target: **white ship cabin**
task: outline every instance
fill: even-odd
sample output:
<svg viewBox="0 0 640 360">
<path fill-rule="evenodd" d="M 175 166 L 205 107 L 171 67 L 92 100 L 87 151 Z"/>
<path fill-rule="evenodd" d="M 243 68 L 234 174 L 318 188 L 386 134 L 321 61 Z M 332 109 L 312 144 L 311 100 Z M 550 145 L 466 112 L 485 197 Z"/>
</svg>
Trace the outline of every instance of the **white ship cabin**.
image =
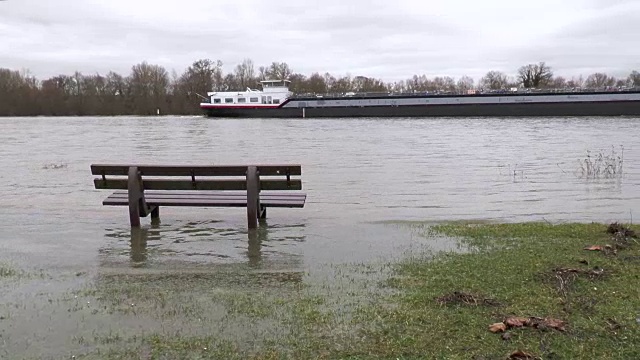
<svg viewBox="0 0 640 360">
<path fill-rule="evenodd" d="M 210 98 L 210 104 L 214 106 L 230 106 L 237 107 L 241 106 L 254 107 L 273 107 L 283 103 L 292 94 L 289 90 L 290 80 L 265 80 L 260 82 L 263 91 L 248 88 L 242 92 L 208 92 L 207 94 Z"/>
</svg>

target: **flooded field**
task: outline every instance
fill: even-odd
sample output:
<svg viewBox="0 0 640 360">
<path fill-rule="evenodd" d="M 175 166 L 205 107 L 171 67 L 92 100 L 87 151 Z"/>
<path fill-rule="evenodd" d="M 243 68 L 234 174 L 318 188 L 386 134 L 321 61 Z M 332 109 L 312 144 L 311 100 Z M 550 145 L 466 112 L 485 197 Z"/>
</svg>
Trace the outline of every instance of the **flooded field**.
<svg viewBox="0 0 640 360">
<path fill-rule="evenodd" d="M 640 202 L 640 150 L 637 146 L 640 119 L 627 118 L 499 119 L 457 119 L 215 120 L 196 117 L 98 117 L 94 118 L 3 118 L 0 126 L 0 359 L 100 358 L 144 353 L 150 344 L 166 343 L 172 348 L 198 347 L 205 338 L 223 354 L 255 350 L 304 338 L 306 332 L 326 331 L 326 336 L 345 336 L 345 323 L 353 310 L 387 290 L 379 286 L 391 262 L 428 251 L 460 250 L 454 240 L 426 235 L 426 224 L 462 220 L 499 222 L 540 221 L 554 222 L 631 221 Z M 152 225 L 144 218 L 142 229 L 131 231 L 125 207 L 103 207 L 101 202 L 110 192 L 93 189 L 90 163 L 212 164 L 301 163 L 303 188 L 308 195 L 304 209 L 270 209 L 267 221 L 256 233 L 247 232 L 245 209 L 162 208 L 161 225 Z"/>
</svg>

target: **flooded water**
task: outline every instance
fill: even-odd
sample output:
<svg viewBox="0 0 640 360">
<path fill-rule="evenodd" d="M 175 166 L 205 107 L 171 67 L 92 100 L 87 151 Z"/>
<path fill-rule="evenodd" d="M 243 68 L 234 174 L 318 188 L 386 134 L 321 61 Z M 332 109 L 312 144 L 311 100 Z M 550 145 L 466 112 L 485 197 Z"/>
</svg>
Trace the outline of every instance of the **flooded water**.
<svg viewBox="0 0 640 360">
<path fill-rule="evenodd" d="M 0 277 L 0 345 L 0 357 L 24 353 L 32 357 L 77 353 L 92 347 L 77 339 L 101 329 L 164 329 L 168 324 L 148 318 L 133 320 L 106 313 L 86 321 L 85 313 L 72 311 L 67 300 L 76 290 L 135 274 L 218 274 L 243 284 L 248 273 L 285 274 L 286 282 L 311 283 L 317 279 L 333 279 L 336 265 L 386 261 L 426 248 L 443 249 L 456 247 L 445 239 L 429 239 L 401 224 L 413 221 L 435 222 L 455 220 L 520 221 L 630 221 L 634 215 L 640 219 L 640 155 L 638 118 L 441 119 L 215 120 L 198 117 L 98 117 L 94 118 L 2 118 L 0 122 L 0 262 L 27 274 L 19 280 Z M 301 163 L 303 187 L 308 197 L 304 209 L 270 209 L 266 225 L 248 237 L 245 209 L 162 208 L 160 226 L 151 226 L 146 218 L 140 231 L 130 231 L 126 207 L 103 207 L 101 203 L 109 191 L 94 190 L 89 167 L 90 163 L 215 164 L 272 163 Z M 615 158 L 615 176 L 584 174 L 581 167 L 588 153 L 593 164 L 599 155 Z M 193 328 L 173 322 L 177 331 Z"/>
</svg>

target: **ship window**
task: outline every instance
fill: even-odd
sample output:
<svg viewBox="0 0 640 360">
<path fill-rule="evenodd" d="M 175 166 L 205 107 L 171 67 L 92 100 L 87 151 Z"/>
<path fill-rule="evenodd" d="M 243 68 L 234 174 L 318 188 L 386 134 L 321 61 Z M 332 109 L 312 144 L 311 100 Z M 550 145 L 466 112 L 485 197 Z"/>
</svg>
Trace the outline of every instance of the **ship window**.
<svg viewBox="0 0 640 360">
<path fill-rule="evenodd" d="M 233 98 L 225 98 L 225 103 L 233 103 Z"/>
<path fill-rule="evenodd" d="M 238 98 L 237 102 L 240 103 L 246 103 L 246 98 L 241 98 L 243 97 L 239 98 Z"/>
<path fill-rule="evenodd" d="M 273 99 L 273 104 L 279 104 L 280 102 L 280 100 L 278 99 Z"/>
<path fill-rule="evenodd" d="M 221 98 L 214 98 L 213 101 L 213 103 L 221 103 Z"/>
<path fill-rule="evenodd" d="M 250 98 L 250 102 L 255 103 L 259 102 L 259 98 L 255 97 L 251 97 L 253 98 Z"/>
</svg>

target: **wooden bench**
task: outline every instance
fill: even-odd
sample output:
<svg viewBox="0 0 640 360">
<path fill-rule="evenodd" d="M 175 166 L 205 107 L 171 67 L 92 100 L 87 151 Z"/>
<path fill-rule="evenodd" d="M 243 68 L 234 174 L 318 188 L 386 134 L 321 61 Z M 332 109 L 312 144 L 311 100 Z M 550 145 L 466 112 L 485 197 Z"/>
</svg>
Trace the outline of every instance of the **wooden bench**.
<svg viewBox="0 0 640 360">
<path fill-rule="evenodd" d="M 257 228 L 259 218 L 266 219 L 266 207 L 303 208 L 307 195 L 300 192 L 287 192 L 291 190 L 302 190 L 301 165 L 241 165 L 219 166 L 193 165 L 133 165 L 111 164 L 91 164 L 92 175 L 99 175 L 94 180 L 95 189 L 117 189 L 103 201 L 103 205 L 118 206 L 128 206 L 131 227 L 140 227 L 140 217 L 151 215 L 152 221 L 159 220 L 159 206 L 232 207 L 246 207 L 248 224 L 249 229 Z"/>
</svg>

